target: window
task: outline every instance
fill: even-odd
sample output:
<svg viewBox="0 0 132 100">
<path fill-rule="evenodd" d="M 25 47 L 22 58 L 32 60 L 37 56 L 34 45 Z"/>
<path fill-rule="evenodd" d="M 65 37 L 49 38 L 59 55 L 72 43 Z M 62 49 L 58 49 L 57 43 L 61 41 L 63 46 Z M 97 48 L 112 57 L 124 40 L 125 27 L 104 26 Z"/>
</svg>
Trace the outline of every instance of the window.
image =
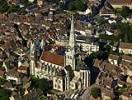
<svg viewBox="0 0 132 100">
<path fill-rule="evenodd" d="M 60 89 L 60 85 L 58 85 L 58 89 Z"/>
<path fill-rule="evenodd" d="M 61 80 L 59 80 L 59 83 L 61 83 Z"/>
</svg>

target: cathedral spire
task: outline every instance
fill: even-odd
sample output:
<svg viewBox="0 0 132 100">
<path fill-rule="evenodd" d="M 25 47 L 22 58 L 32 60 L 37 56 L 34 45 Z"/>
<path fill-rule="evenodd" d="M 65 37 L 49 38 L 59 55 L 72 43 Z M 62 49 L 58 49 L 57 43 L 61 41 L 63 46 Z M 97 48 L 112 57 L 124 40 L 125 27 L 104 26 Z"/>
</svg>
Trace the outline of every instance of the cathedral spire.
<svg viewBox="0 0 132 100">
<path fill-rule="evenodd" d="M 67 49 L 69 49 L 66 53 L 66 65 L 70 65 L 72 68 L 72 70 L 76 70 L 76 69 L 75 65 L 76 67 L 75 62 L 75 48 L 76 44 L 75 46 L 75 40 L 74 27 L 74 18 L 72 14 L 71 25 L 71 27 L 69 41 L 69 48 Z"/>
<path fill-rule="evenodd" d="M 71 27 L 69 40 L 69 46 L 72 48 L 76 47 L 75 46 L 75 40 L 74 27 L 74 16 L 72 15 L 71 23 Z"/>
</svg>

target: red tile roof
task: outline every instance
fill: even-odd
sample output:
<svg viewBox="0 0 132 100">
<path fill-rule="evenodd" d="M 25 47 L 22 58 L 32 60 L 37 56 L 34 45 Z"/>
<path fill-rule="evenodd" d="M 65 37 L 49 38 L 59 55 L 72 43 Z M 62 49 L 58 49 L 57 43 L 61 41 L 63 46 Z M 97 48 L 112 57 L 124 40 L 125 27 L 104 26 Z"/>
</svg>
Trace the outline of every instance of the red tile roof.
<svg viewBox="0 0 132 100">
<path fill-rule="evenodd" d="M 64 56 L 53 53 L 52 53 L 48 51 L 44 52 L 43 52 L 40 59 L 44 61 L 52 63 L 60 66 L 64 66 Z"/>
</svg>

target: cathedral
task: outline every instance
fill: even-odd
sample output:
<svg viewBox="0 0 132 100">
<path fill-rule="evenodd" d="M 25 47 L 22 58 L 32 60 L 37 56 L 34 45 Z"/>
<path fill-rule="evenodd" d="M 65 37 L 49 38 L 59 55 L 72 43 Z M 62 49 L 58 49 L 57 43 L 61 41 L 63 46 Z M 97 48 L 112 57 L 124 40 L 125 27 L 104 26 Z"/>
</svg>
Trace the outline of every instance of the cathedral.
<svg viewBox="0 0 132 100">
<path fill-rule="evenodd" d="M 67 47 L 62 46 L 58 45 L 53 45 L 49 47 L 45 46 L 44 44 L 44 40 L 39 44 L 41 44 L 40 48 L 42 48 L 42 52 L 39 58 L 39 63 L 38 61 L 36 65 L 35 59 L 36 59 L 34 52 L 36 52 L 35 47 L 35 43 L 31 41 L 30 44 L 30 74 L 36 76 L 34 77 L 43 78 L 47 78 L 47 79 L 52 81 L 53 83 L 53 89 L 56 90 L 60 91 L 64 91 L 72 89 L 86 88 L 89 87 L 90 83 L 90 73 L 89 69 L 87 69 L 86 65 L 85 65 L 81 55 L 81 51 L 78 50 L 78 45 L 77 47 L 76 39 L 74 31 L 74 17 L 72 14 L 71 23 L 71 28 L 70 32 L 69 43 Z M 38 54 L 39 56 L 39 53 Z"/>
</svg>

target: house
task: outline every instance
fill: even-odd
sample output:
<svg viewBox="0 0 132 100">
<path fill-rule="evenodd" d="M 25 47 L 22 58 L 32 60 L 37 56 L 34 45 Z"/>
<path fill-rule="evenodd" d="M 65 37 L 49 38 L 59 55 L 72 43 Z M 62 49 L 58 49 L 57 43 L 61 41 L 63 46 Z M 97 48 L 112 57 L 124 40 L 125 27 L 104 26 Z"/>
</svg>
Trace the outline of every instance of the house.
<svg viewBox="0 0 132 100">
<path fill-rule="evenodd" d="M 124 67 L 123 71 L 126 75 L 131 76 L 132 76 L 132 63 L 127 62 L 123 62 L 122 69 Z"/>
<path fill-rule="evenodd" d="M 129 62 L 127 63 L 132 63 L 132 57 L 127 55 L 122 55 L 122 61 L 127 62 L 125 63 Z"/>
<path fill-rule="evenodd" d="M 16 70 L 13 69 L 9 71 L 6 73 L 6 80 L 13 81 L 17 84 L 20 84 L 21 83 L 20 79 L 20 75 L 19 74 Z"/>
<path fill-rule="evenodd" d="M 119 97 L 123 100 L 131 100 L 132 98 L 132 97 L 128 92 L 126 92 L 124 93 Z"/>
<path fill-rule="evenodd" d="M 14 91 L 11 93 L 11 97 L 10 95 L 9 100 L 21 100 L 22 98 L 19 93 L 18 93 Z"/>
<path fill-rule="evenodd" d="M 128 76 L 127 79 L 127 83 L 132 84 L 132 76 Z"/>
<path fill-rule="evenodd" d="M 27 74 L 28 72 L 28 68 L 29 67 L 25 66 L 20 65 L 22 66 L 18 67 L 17 71 L 20 73 Z"/>
<path fill-rule="evenodd" d="M 112 54 L 110 54 L 108 58 L 108 61 L 112 64 L 116 66 L 118 66 L 118 62 L 119 56 Z"/>
<path fill-rule="evenodd" d="M 11 4 L 16 5 L 20 3 L 20 0 L 7 0 L 8 4 Z"/>
<path fill-rule="evenodd" d="M 1 69 L 0 70 L 0 78 L 3 78 L 5 75 L 5 71 Z"/>
<path fill-rule="evenodd" d="M 123 87 L 125 84 L 125 82 L 120 80 L 118 80 L 118 84 L 116 84 L 120 87 Z"/>
<path fill-rule="evenodd" d="M 28 93 L 23 96 L 23 100 L 37 100 L 38 97 L 43 95 L 43 91 L 40 89 L 32 88 L 34 89 L 30 89 Z"/>
<path fill-rule="evenodd" d="M 30 87 L 31 83 L 31 78 L 26 76 L 25 76 L 21 79 L 22 83 L 24 89 L 28 89 Z"/>
<path fill-rule="evenodd" d="M 115 8 L 121 8 L 123 6 L 127 6 L 131 8 L 132 8 L 132 0 L 108 0 L 109 3 Z"/>
<path fill-rule="evenodd" d="M 102 88 L 101 91 L 102 100 L 112 100 L 113 99 L 113 95 L 112 90 L 107 90 L 109 89 Z"/>
<path fill-rule="evenodd" d="M 43 7 L 42 6 L 44 2 L 43 0 L 37 0 L 37 4 L 39 7 Z"/>
<path fill-rule="evenodd" d="M 132 43 L 127 43 L 121 42 L 119 45 L 119 52 L 122 53 L 123 52 L 125 54 L 132 54 Z"/>
<path fill-rule="evenodd" d="M 110 9 L 108 7 L 104 6 L 104 8 L 103 6 L 99 13 L 101 17 L 102 16 L 115 16 L 114 12 Z"/>
<path fill-rule="evenodd" d="M 13 87 L 11 82 L 9 81 L 8 81 L 4 83 L 3 88 L 7 90 L 11 90 L 12 91 L 16 89 Z"/>
</svg>

